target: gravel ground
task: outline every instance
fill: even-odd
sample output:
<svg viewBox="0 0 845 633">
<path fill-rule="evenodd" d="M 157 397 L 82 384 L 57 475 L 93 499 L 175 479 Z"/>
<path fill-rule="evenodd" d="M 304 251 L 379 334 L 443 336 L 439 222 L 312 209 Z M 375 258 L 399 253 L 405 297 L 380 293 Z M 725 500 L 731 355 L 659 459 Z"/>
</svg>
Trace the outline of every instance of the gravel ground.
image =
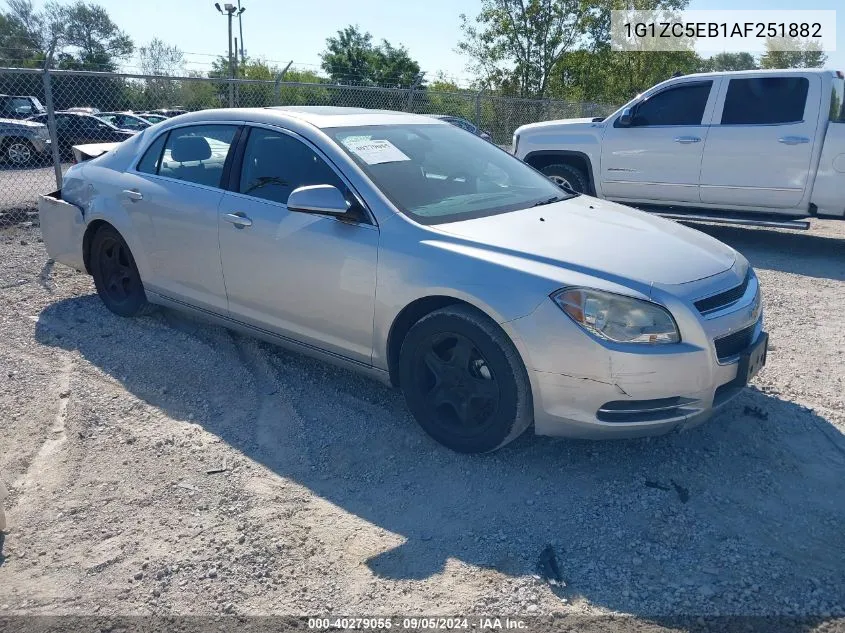
<svg viewBox="0 0 845 633">
<path fill-rule="evenodd" d="M 594 443 L 526 436 L 492 456 L 460 456 L 435 445 L 412 421 L 399 394 L 366 379 L 168 311 L 135 320 L 121 319 L 104 310 L 88 277 L 48 263 L 36 226 L 0 232 L 0 434 L 0 474 L 9 486 L 8 532 L 0 544 L 0 614 L 452 614 L 456 613 L 630 615 L 643 622 L 675 615 L 818 615 L 824 622 L 845 614 L 845 356 L 845 223 L 817 222 L 809 233 L 704 226 L 705 230 L 742 251 L 759 270 L 772 345 L 767 368 L 726 411 L 698 429 L 655 439 Z M 547 582 L 554 558 L 564 583 Z"/>
</svg>

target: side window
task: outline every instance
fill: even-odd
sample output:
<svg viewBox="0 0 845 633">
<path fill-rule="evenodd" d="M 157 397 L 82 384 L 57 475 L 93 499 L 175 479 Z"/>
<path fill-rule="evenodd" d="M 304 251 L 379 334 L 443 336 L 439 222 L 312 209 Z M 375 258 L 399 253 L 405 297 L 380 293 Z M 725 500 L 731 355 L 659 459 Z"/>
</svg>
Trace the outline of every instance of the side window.
<svg viewBox="0 0 845 633">
<path fill-rule="evenodd" d="M 632 122 L 631 127 L 701 125 L 705 109 L 712 85 L 712 81 L 706 81 L 669 88 L 649 98 L 637 106 Z"/>
<path fill-rule="evenodd" d="M 239 190 L 241 193 L 284 204 L 293 190 L 302 186 L 322 184 L 330 184 L 345 192 L 346 187 L 334 171 L 309 147 L 302 142 L 288 135 L 259 128 L 252 128 L 245 150 Z"/>
<path fill-rule="evenodd" d="M 802 121 L 810 82 L 804 77 L 756 77 L 745 79 L 731 79 L 727 91 L 721 120 L 721 124 L 750 125 L 778 124 Z"/>
<path fill-rule="evenodd" d="M 137 165 L 137 171 L 149 174 L 157 174 L 159 168 L 162 151 L 167 135 L 166 133 L 160 135 L 149 147 Z"/>
<path fill-rule="evenodd" d="M 839 79 L 835 79 L 833 82 L 831 99 L 830 118 L 831 122 L 845 122 L 845 80 Z"/>
<path fill-rule="evenodd" d="M 158 171 L 159 175 L 197 184 L 215 187 L 220 187 L 225 161 L 237 130 L 237 126 L 207 124 L 172 129 L 166 141 Z"/>
</svg>

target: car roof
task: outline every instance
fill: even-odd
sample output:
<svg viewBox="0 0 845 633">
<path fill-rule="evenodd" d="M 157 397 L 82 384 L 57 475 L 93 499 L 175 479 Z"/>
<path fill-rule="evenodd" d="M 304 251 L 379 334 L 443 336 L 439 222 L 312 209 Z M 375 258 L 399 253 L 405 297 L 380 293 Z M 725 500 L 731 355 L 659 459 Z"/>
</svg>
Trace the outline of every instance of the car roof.
<svg viewBox="0 0 845 633">
<path fill-rule="evenodd" d="M 671 79 L 692 78 L 709 78 L 717 76 L 762 76 L 773 75 L 796 74 L 816 74 L 837 76 L 837 71 L 828 69 L 808 68 L 793 68 L 789 69 L 764 69 L 729 71 L 720 71 L 695 73 L 680 75 Z"/>
<path fill-rule="evenodd" d="M 444 125 L 449 124 L 427 116 L 395 111 L 333 106 L 274 106 L 263 108 L 243 108 L 203 110 L 182 115 L 171 121 L 187 122 L 193 120 L 239 120 L 269 123 L 294 120 L 319 128 L 350 127 L 401 124 L 421 124 Z"/>
</svg>

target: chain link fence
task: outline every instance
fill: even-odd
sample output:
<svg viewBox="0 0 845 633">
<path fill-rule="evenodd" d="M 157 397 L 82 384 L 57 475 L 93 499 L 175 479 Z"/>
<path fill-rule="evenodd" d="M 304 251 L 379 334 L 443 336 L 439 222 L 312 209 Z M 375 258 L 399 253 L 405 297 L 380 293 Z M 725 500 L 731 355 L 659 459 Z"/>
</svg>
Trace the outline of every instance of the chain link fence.
<svg viewBox="0 0 845 633">
<path fill-rule="evenodd" d="M 277 105 L 317 105 L 359 107 L 451 116 L 462 118 L 490 136 L 493 142 L 507 147 L 516 128 L 527 123 L 561 118 L 606 116 L 614 108 L 602 104 L 507 98 L 473 91 L 443 92 L 422 88 L 408 89 L 309 83 L 285 82 L 282 76 L 273 81 L 194 77 L 169 77 L 77 71 L 44 71 L 37 69 L 0 69 L 0 228 L 23 222 L 37 223 L 36 203 L 38 195 L 60 188 L 61 174 L 72 162 L 71 145 L 122 140 L 150 120 L 173 114 L 172 110 L 197 110 L 226 107 L 261 107 Z"/>
</svg>

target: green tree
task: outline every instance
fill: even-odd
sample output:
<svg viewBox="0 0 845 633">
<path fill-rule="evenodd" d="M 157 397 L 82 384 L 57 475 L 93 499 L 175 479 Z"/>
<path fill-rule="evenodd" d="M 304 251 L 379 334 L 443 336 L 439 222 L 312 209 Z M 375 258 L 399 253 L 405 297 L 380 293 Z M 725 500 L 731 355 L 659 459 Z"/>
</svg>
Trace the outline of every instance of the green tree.
<svg viewBox="0 0 845 633">
<path fill-rule="evenodd" d="M 52 2 L 46 3 L 41 10 L 36 10 L 31 0 L 7 0 L 7 8 L 0 21 L 0 40 L 18 55 L 25 66 L 43 65 L 45 59 L 53 59 L 53 67 L 92 70 L 116 70 L 120 61 L 128 58 L 134 52 L 134 45 L 130 37 L 116 26 L 102 6 L 80 0 L 67 6 Z"/>
<path fill-rule="evenodd" d="M 133 40 L 113 22 L 105 9 L 98 5 L 78 0 L 73 4 L 67 7 L 65 15 L 66 23 L 64 42 L 73 52 L 63 54 L 69 65 L 85 69 L 115 71 L 119 61 L 128 59 L 134 51 Z"/>
<path fill-rule="evenodd" d="M 471 58 L 471 67 L 485 86 L 523 97 L 543 98 L 546 94 L 554 66 L 571 50 L 581 43 L 585 35 L 585 4 L 580 0 L 482 0 L 480 13 L 473 19 L 461 14 L 461 28 L 464 38 L 459 42 L 457 50 Z"/>
<path fill-rule="evenodd" d="M 723 52 L 715 55 L 703 61 L 703 70 L 710 72 L 736 71 L 747 70 L 755 70 L 759 68 L 757 62 L 752 54 L 746 52 L 736 53 Z"/>
<path fill-rule="evenodd" d="M 153 38 L 150 43 L 138 49 L 139 63 L 143 74 L 154 75 L 174 76 L 183 73 L 184 55 L 181 49 L 175 45 L 169 45 L 158 38 Z"/>
<path fill-rule="evenodd" d="M 144 80 L 141 92 L 145 108 L 152 109 L 160 107 L 171 107 L 180 103 L 180 99 L 182 87 L 179 80 L 163 77 L 183 75 L 184 69 L 184 56 L 178 46 L 167 44 L 159 38 L 155 38 L 148 44 L 138 48 L 138 56 L 141 72 L 146 75 L 152 75 L 157 77 Z"/>
<path fill-rule="evenodd" d="M 691 47 L 686 50 L 660 51 L 645 50 L 639 51 L 625 51 L 611 50 L 611 10 L 631 9 L 670 12 L 685 8 L 689 0 L 585 0 L 584 16 L 585 45 L 564 55 L 554 68 L 551 95 L 559 99 L 574 101 L 587 101 L 617 105 L 627 101 L 646 89 L 679 73 L 686 74 L 702 70 L 703 62 Z"/>
<path fill-rule="evenodd" d="M 26 67 L 43 67 L 45 60 L 61 49 L 64 43 L 67 18 L 67 9 L 56 2 L 47 2 L 41 11 L 36 11 L 31 0 L 7 0 L 7 11 L 0 13 L 0 42 L 2 53 L 7 65 Z"/>
<path fill-rule="evenodd" d="M 400 45 L 396 46 L 384 39 L 378 46 L 374 45 L 370 33 L 361 31 L 359 27 L 350 25 L 337 32 L 336 36 L 327 38 L 326 48 L 321 54 L 322 68 L 334 82 L 343 84 L 376 85 L 408 88 L 416 83 L 421 74 L 419 64 L 411 58 L 406 48 Z"/>
<path fill-rule="evenodd" d="M 768 38 L 765 43 L 766 51 L 761 55 L 760 66 L 765 69 L 810 68 L 822 68 L 827 60 L 827 56 L 820 44 L 812 41 L 786 37 L 788 38 Z M 789 48 L 794 50 L 777 50 L 783 48 Z"/>
</svg>

